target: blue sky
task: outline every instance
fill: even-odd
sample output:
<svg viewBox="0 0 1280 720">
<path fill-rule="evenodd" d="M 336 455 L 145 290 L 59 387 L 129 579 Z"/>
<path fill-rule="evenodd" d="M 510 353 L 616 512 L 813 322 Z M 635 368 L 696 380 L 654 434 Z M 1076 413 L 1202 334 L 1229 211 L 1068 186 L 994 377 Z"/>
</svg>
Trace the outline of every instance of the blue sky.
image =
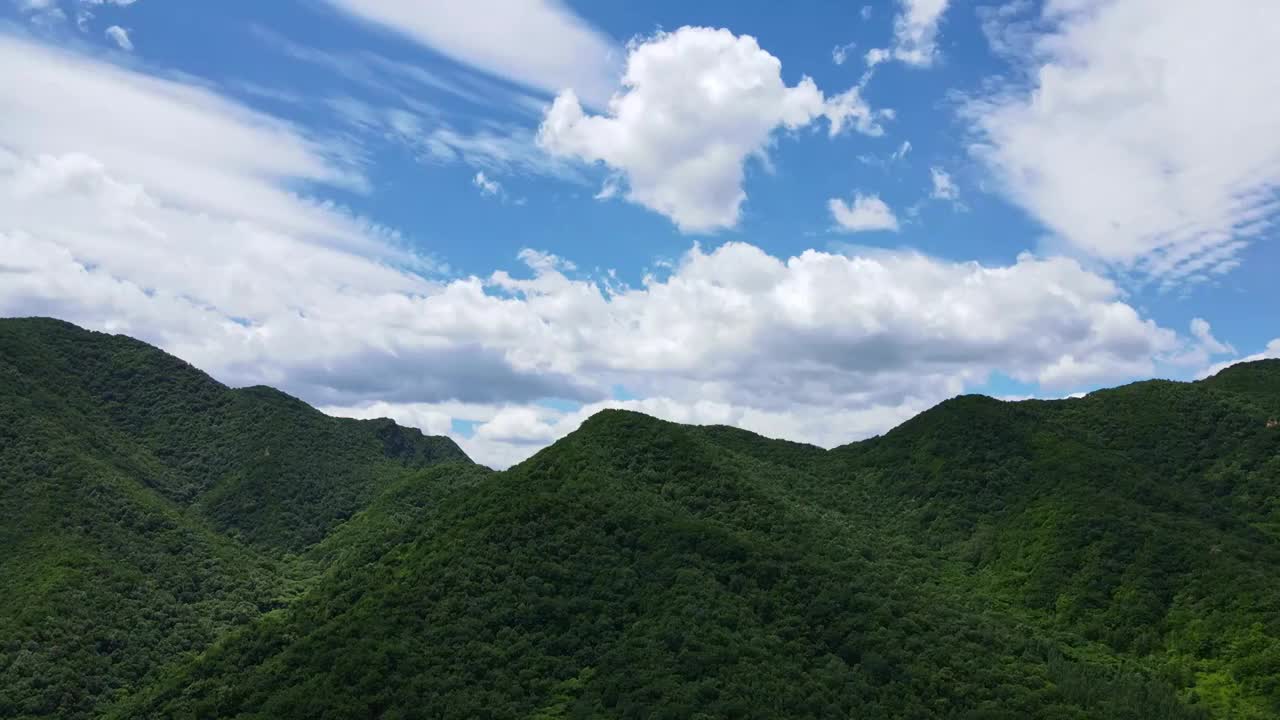
<svg viewBox="0 0 1280 720">
<path fill-rule="evenodd" d="M 455 437 L 480 461 L 506 466 L 566 433 L 597 408 L 622 405 L 684 422 L 718 422 L 829 446 L 876 433 L 955 393 L 1058 397 L 1152 375 L 1190 380 L 1232 360 L 1280 353 L 1272 279 L 1280 265 L 1275 223 L 1280 197 L 1280 79 L 1266 69 L 1278 10 L 1249 0 L 1213 4 L 1133 0 L 810 2 L 623 2 L 338 0 L 178 3 L 149 0 L 0 0 L 0 59 L 7 68 L 0 107 L 0 315 L 52 315 L 153 341 L 231 384 L 275 384 L 337 415 L 384 416 Z"/>
</svg>

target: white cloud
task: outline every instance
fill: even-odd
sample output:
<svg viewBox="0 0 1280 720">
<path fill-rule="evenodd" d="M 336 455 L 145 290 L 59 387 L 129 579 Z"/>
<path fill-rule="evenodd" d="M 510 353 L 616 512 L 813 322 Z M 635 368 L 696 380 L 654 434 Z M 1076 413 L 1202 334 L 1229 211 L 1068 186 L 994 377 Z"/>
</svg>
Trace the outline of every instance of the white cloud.
<svg viewBox="0 0 1280 720">
<path fill-rule="evenodd" d="M 467 2 L 417 2 L 413 0 L 328 0 L 332 5 L 365 21 L 393 29 L 464 64 L 552 94 L 569 88 L 596 106 L 604 105 L 615 86 L 622 53 L 615 43 L 556 0 L 471 0 Z"/>
<path fill-rule="evenodd" d="M 338 218 L 331 208 L 302 201 L 286 183 L 319 183 L 362 189 L 365 181 L 358 172 L 337 163 L 338 152 L 284 122 L 243 108 L 199 87 L 187 85 L 132 72 L 9 36 L 0 38 L 0 104 L 0 145 L 28 156 L 80 153 L 91 157 L 126 183 L 139 183 L 166 202 L 242 217 L 282 230 L 320 238 L 336 244 L 356 243 L 367 248 L 362 221 Z M 93 122 L 86 122 L 83 107 L 95 107 Z"/>
<path fill-rule="evenodd" d="M 844 64 L 848 57 L 849 52 L 856 48 L 856 43 L 851 42 L 841 45 L 835 46 L 832 50 L 832 59 L 833 63 L 839 66 Z"/>
<path fill-rule="evenodd" d="M 901 8 L 894 25 L 894 42 L 892 48 L 872 49 L 866 55 L 866 63 L 872 67 L 889 59 L 893 59 L 915 67 L 929 67 L 934 63 L 938 55 L 936 44 L 939 24 L 948 6 L 948 0 L 899 0 Z"/>
<path fill-rule="evenodd" d="M 483 171 L 478 171 L 472 179 L 472 184 L 479 189 L 482 195 L 495 196 L 501 196 L 503 191 L 502 186 L 496 181 L 488 178 Z"/>
<path fill-rule="evenodd" d="M 860 10 L 860 16 L 864 21 L 870 18 L 873 12 L 873 7 L 870 5 L 864 5 Z"/>
<path fill-rule="evenodd" d="M 866 195 L 856 192 L 851 203 L 847 203 L 837 198 L 831 198 L 828 202 L 829 210 L 839 229 L 850 232 L 873 231 L 882 230 L 897 231 L 899 227 L 898 221 L 892 210 L 876 194 Z"/>
<path fill-rule="evenodd" d="M 1222 342 L 1214 336 L 1210 323 L 1202 318 L 1196 317 L 1189 322 L 1189 335 L 1178 339 L 1177 343 L 1162 355 L 1160 359 L 1162 365 L 1178 373 L 1201 370 L 1209 366 L 1215 359 L 1227 355 L 1236 355 L 1236 349 L 1229 344 Z"/>
<path fill-rule="evenodd" d="M 104 34 L 121 49 L 127 51 L 132 51 L 134 46 L 127 30 L 117 25 L 112 25 L 106 29 Z"/>
<path fill-rule="evenodd" d="M 197 86 L 155 78 L 9 36 L 0 36 L 0 64 L 10 70 L 0 76 L 0 219 L 6 281 L 0 299 L 4 314 L 54 313 L 95 326 L 131 330 L 223 372 L 257 341 L 237 320 L 315 310 L 343 292 L 423 292 L 431 284 L 409 270 L 431 268 L 430 261 L 402 248 L 395 234 L 338 208 L 297 194 L 304 183 L 359 187 L 359 177 L 332 162 L 328 149 L 287 124 L 246 109 Z M 95 107 L 92 123 L 84 121 L 84 102 Z"/>
<path fill-rule="evenodd" d="M 684 27 L 673 33 L 662 33 L 631 46 L 622 90 L 611 99 L 607 115 L 587 114 L 572 91 L 560 94 L 550 108 L 539 131 L 539 144 L 554 154 L 605 164 L 627 178 L 627 199 L 671 218 L 683 231 L 703 232 L 735 226 L 746 194 L 743 189 L 744 165 L 750 156 L 764 156 L 777 128 L 795 130 L 825 116 L 833 135 L 850 125 L 867 134 L 879 134 L 878 115 L 868 108 L 855 87 L 828 100 L 808 76 L 789 88 L 781 78 L 781 61 L 759 47 L 754 38 L 708 28 Z"/>
<path fill-rule="evenodd" d="M 905 417 L 984 379 L 992 369 L 1055 387 L 1149 371 L 1153 357 L 1171 348 L 1174 339 L 1119 300 L 1117 288 L 1070 261 L 1024 258 L 1007 267 L 954 264 L 902 252 L 849 257 L 812 251 L 782 261 L 744 243 L 690 252 L 666 279 L 650 278 L 638 289 L 571 279 L 572 264 L 543 252 L 522 254 L 533 275 L 522 280 L 505 273 L 433 284 L 366 260 L 225 221 L 204 220 L 158 202 L 139 187 L 116 183 L 74 157 L 11 168 L 0 176 L 0 253 L 7 282 L 0 291 L 0 314 L 53 314 L 95 327 L 140 334 L 234 384 L 269 382 L 344 415 L 376 411 L 439 432 L 457 419 L 503 422 L 460 439 L 481 460 L 503 465 L 569 430 L 592 408 L 622 404 L 676 419 L 728 422 L 778 436 L 831 444 L 886 429 Z M 529 408 L 542 396 L 586 401 L 583 413 L 497 411 L 508 406 Z M 604 400 L 605 390 L 620 384 L 639 397 L 627 404 Z M 554 432 L 532 422 L 551 413 Z"/>
<path fill-rule="evenodd" d="M 883 130 L 879 123 L 880 119 L 892 119 L 895 113 L 890 109 L 873 111 L 860 94 L 861 85 L 851 88 L 828 99 L 821 114 L 829 121 L 829 135 L 834 136 L 839 134 L 848 127 L 853 127 L 860 133 L 871 136 L 879 136 L 883 134 Z"/>
<path fill-rule="evenodd" d="M 511 464 L 570 431 L 596 409 L 623 406 L 681 422 L 732 424 L 766 434 L 831 446 L 881 431 L 985 378 L 994 369 L 1060 393 L 1074 386 L 1150 374 L 1156 360 L 1180 347 L 1176 335 L 1147 321 L 1120 300 L 1117 287 L 1068 260 L 1040 260 L 1026 255 L 1007 268 L 949 263 L 909 253 L 889 252 L 848 256 L 811 251 L 783 261 L 746 244 L 732 243 L 708 253 L 694 248 L 665 279 L 651 278 L 640 288 L 610 288 L 566 277 L 560 261 L 529 253 L 534 276 L 523 281 L 498 272 L 488 282 L 512 295 L 472 300 L 493 306 L 453 312 L 472 318 L 500 315 L 525 336 L 490 336 L 525 363 L 598 379 L 600 386 L 622 385 L 640 397 L 633 400 L 596 400 L 576 410 L 557 410 L 529 403 L 446 408 L 443 404 L 409 406 L 401 413 L 394 404 L 335 406 L 330 411 L 361 416 L 375 412 L 406 420 L 427 409 L 480 425 L 475 435 L 459 439 L 468 451 L 497 465 Z"/>
<path fill-rule="evenodd" d="M 1196 317 L 1189 322 L 1190 336 L 1182 341 L 1180 349 L 1170 354 L 1166 361 L 1170 366 L 1185 368 L 1202 369 L 1208 367 L 1213 360 L 1224 355 L 1236 355 L 1236 351 L 1232 346 L 1217 339 L 1213 334 L 1210 323 L 1202 318 Z"/>
<path fill-rule="evenodd" d="M 1210 354 L 1224 354 L 1229 353 L 1234 354 L 1235 350 L 1228 344 L 1222 342 L 1213 336 L 1210 324 L 1205 320 L 1199 317 L 1191 319 L 1190 330 L 1192 335 Z"/>
<path fill-rule="evenodd" d="M 897 150 L 890 155 L 890 160 L 893 161 L 904 159 L 911 150 L 912 146 L 910 142 L 904 140 Z"/>
<path fill-rule="evenodd" d="M 1073 250 L 1169 285 L 1194 276 L 1230 270 L 1245 245 L 1273 226 L 1277 211 L 1280 162 L 1280 73 L 1261 71 L 1274 65 L 1274 28 L 1280 27 L 1280 5 L 1252 0 L 1171 3 L 1160 0 L 1097 0 L 1086 2 L 1049 2 L 1040 21 L 1053 29 L 1038 35 L 1020 24 L 1015 40 L 1001 44 L 1025 66 L 1027 81 L 969 101 L 965 114 L 980 138 L 976 150 L 1011 199 L 1032 213 Z M 1000 23 L 1002 16 L 992 15 L 987 23 Z"/>
<path fill-rule="evenodd" d="M 959 189 L 950 175 L 942 167 L 934 166 L 930 169 L 932 185 L 931 197 L 935 199 L 947 200 L 953 202 L 959 200 Z"/>
<path fill-rule="evenodd" d="M 611 277 L 591 281 L 565 259 L 531 249 L 520 255 L 528 271 L 444 280 L 431 274 L 430 262 L 403 249 L 395 234 L 295 193 L 298 186 L 359 184 L 326 147 L 298 129 L 198 88 L 1 35 L 0 131 L 0 315 L 54 315 L 97 329 L 127 332 L 159 345 L 234 385 L 269 383 L 337 412 L 390 414 L 434 432 L 451 432 L 456 419 L 479 423 L 476 433 L 453 433 L 479 460 L 507 464 L 567 431 L 597 406 L 620 405 L 694 422 L 728 422 L 777 436 L 833 444 L 886 429 L 914 412 L 984 381 L 993 370 L 1055 390 L 1147 373 L 1157 359 L 1180 348 L 1178 336 L 1139 316 L 1112 283 L 1069 260 L 1024 256 L 1007 266 L 954 263 L 906 252 L 806 253 L 780 259 L 744 242 L 691 250 L 673 266 L 631 288 Z M 557 398 L 583 409 L 544 408 L 546 398 Z M 614 387 L 623 387 L 635 400 L 610 400 Z M 85 102 L 95 107 L 94 123 L 83 122 Z"/>
</svg>

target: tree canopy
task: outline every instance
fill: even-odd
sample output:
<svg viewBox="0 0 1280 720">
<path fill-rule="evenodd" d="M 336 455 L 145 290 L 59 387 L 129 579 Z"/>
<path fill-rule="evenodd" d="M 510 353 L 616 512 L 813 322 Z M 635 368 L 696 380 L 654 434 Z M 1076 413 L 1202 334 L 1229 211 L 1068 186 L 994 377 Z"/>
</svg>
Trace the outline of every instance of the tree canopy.
<svg viewBox="0 0 1280 720">
<path fill-rule="evenodd" d="M 1267 718 L 1280 716 L 1280 429 L 1268 424 L 1280 408 L 1280 360 L 1243 364 L 1195 384 L 1152 380 L 1065 401 L 1003 402 L 975 395 L 951 399 L 877 438 L 828 451 L 723 427 L 687 427 L 624 411 L 601 411 L 574 433 L 505 473 L 473 465 L 451 442 L 382 422 L 337 421 L 269 388 L 231 390 L 146 344 L 43 320 L 0 320 L 0 511 L 17 521 L 0 527 L 0 618 L 0 717 L 227 718 Z"/>
</svg>

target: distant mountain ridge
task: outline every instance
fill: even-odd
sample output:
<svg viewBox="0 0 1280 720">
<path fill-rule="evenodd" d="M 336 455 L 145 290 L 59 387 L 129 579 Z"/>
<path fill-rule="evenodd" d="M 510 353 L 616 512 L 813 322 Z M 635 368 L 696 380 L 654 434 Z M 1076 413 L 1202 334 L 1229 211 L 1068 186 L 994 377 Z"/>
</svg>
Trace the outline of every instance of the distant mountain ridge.
<svg viewBox="0 0 1280 720">
<path fill-rule="evenodd" d="M 949 400 L 879 437 L 828 451 L 723 427 L 686 427 L 623 411 L 604 411 L 526 462 L 500 474 L 470 463 L 454 444 L 381 421 L 337 421 L 267 387 L 231 391 L 146 344 L 45 320 L 0 320 L 0 510 L 23 521 L 0 530 L 0 586 L 18 588 L 11 601 L 0 599 L 0 717 L 284 718 L 857 717 L 900 718 L 1267 718 L 1280 716 L 1280 428 L 1268 426 L 1280 407 L 1280 360 L 1237 365 L 1199 383 L 1148 381 L 1065 401 L 1003 402 L 975 395 Z"/>
</svg>

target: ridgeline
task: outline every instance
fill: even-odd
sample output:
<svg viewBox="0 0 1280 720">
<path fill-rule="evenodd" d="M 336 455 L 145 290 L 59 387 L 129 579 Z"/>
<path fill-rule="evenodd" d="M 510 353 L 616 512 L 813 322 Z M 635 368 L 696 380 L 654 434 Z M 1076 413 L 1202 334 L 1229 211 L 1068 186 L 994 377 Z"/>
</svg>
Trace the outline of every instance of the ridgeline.
<svg viewBox="0 0 1280 720">
<path fill-rule="evenodd" d="M 44 319 L 0 320 L 0 672 L 0 718 L 1103 718 L 1280 718 L 1280 426 L 1280 360 L 1237 365 L 1199 383 L 1143 382 L 1071 400 L 1009 403 L 973 395 L 951 399 L 877 438 L 828 451 L 729 428 L 683 426 L 624 411 L 601 411 L 575 432 L 505 473 L 472 464 L 453 442 L 381 421 L 336 420 L 270 388 L 230 389 L 149 345 Z"/>
</svg>

